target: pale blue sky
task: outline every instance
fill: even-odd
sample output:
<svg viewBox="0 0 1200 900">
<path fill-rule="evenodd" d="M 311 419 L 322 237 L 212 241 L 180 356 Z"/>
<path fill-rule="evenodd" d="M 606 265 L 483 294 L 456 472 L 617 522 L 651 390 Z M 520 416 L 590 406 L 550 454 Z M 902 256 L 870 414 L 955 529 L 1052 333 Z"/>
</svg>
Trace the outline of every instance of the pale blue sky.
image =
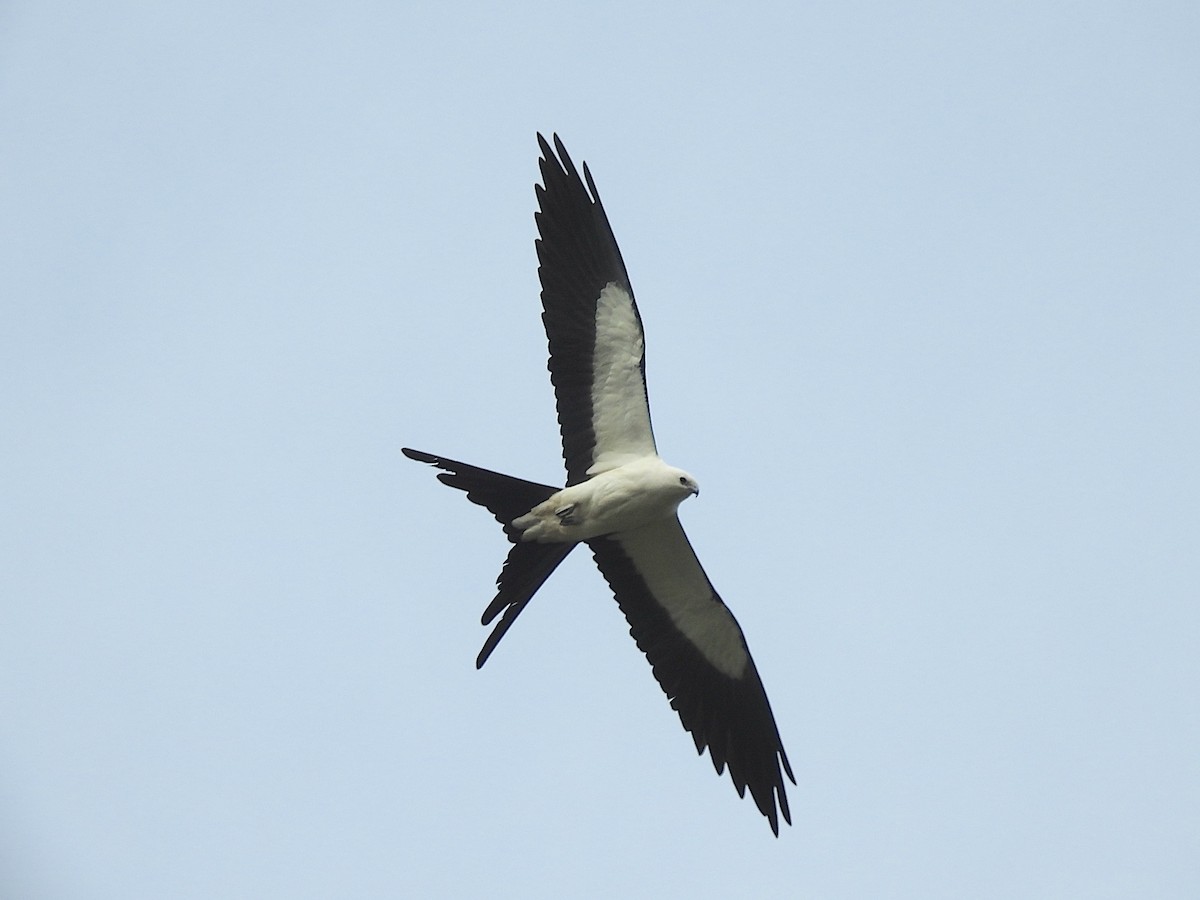
<svg viewBox="0 0 1200 900">
<path fill-rule="evenodd" d="M 0 897 L 31 898 L 483 897 L 1195 898 L 1200 892 L 1200 9 L 1193 3 L 657 4 L 85 4 L 14 1 L 0 8 Z M 704 485 L 682 516 L 708 572 L 746 629 L 799 781 L 781 838 L 691 747 L 587 554 L 575 554 L 545 587 L 481 673 L 472 666 L 505 544 L 496 523 L 398 453 L 405 444 L 546 482 L 562 478 L 532 243 L 537 130 L 560 133 L 575 159 L 589 161 L 623 250 L 647 329 L 650 392 L 660 450 Z"/>
</svg>

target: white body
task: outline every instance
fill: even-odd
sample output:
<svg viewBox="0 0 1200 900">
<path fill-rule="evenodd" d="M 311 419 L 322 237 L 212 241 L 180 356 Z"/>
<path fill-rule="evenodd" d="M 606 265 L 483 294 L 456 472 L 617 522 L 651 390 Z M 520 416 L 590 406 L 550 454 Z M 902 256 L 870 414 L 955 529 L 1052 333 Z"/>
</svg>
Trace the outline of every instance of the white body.
<svg viewBox="0 0 1200 900">
<path fill-rule="evenodd" d="M 674 515 L 682 501 L 700 492 L 695 480 L 684 471 L 668 465 L 657 455 L 640 458 L 601 472 L 581 483 L 565 488 L 514 521 L 513 525 L 522 530 L 521 540 L 543 542 L 577 542 L 596 537 L 634 530 Z"/>
</svg>

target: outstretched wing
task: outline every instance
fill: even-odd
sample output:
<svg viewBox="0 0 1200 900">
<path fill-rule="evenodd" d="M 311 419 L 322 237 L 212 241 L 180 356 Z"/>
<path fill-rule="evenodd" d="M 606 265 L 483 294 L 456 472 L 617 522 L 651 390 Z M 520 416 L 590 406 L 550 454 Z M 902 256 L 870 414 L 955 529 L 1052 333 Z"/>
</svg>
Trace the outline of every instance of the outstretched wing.
<svg viewBox="0 0 1200 900">
<path fill-rule="evenodd" d="M 727 768 L 740 797 L 748 788 L 756 804 L 778 836 L 778 815 L 791 824 L 783 773 L 795 783 L 767 697 L 739 625 L 708 580 L 677 517 L 587 542 L 629 623 L 631 633 L 700 753 L 706 748 L 719 775 Z"/>
<path fill-rule="evenodd" d="M 646 389 L 642 324 L 621 255 L 586 163 L 582 180 L 561 141 L 554 135 L 555 150 L 538 134 L 542 156 L 539 162 L 543 184 L 535 187 L 540 211 L 534 215 L 540 236 L 536 243 L 544 323 L 549 343 L 549 368 L 555 391 L 569 485 L 579 483 L 594 474 L 655 453 Z"/>
</svg>

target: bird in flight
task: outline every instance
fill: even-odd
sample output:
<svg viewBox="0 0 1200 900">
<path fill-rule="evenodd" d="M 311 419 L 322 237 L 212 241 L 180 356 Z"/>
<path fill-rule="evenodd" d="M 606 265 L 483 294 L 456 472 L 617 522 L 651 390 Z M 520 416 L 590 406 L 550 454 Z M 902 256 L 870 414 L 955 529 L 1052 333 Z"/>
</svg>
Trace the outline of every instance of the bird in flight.
<svg viewBox="0 0 1200 900">
<path fill-rule="evenodd" d="M 630 631 L 701 755 L 706 747 L 718 775 L 727 768 L 740 797 L 748 790 L 777 837 L 780 817 L 791 824 L 783 773 L 796 784 L 766 694 L 741 629 L 707 577 L 676 515 L 679 504 L 700 491 L 694 477 L 660 459 L 653 436 L 646 387 L 643 327 L 623 260 L 586 163 L 581 176 L 556 134 L 553 148 L 539 133 L 541 185 L 536 186 L 539 272 L 542 306 L 567 475 L 563 489 L 527 481 L 406 447 L 405 456 L 441 468 L 437 478 L 493 513 L 512 545 L 497 581 L 497 593 L 481 617 L 485 626 L 500 618 L 475 660 L 480 668 L 544 582 L 574 548 L 585 542 L 630 626 Z"/>
</svg>

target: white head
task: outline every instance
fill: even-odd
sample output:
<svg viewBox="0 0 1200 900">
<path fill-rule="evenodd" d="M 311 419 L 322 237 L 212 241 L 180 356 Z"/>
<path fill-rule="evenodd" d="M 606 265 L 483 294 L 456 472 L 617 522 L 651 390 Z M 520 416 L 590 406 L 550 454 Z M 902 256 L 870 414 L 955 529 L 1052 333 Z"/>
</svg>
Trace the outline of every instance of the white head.
<svg viewBox="0 0 1200 900">
<path fill-rule="evenodd" d="M 680 502 L 691 496 L 698 496 L 700 491 L 698 484 L 694 478 L 686 472 L 682 470 L 668 467 L 668 476 L 672 482 L 672 486 L 679 492 Z"/>
</svg>

